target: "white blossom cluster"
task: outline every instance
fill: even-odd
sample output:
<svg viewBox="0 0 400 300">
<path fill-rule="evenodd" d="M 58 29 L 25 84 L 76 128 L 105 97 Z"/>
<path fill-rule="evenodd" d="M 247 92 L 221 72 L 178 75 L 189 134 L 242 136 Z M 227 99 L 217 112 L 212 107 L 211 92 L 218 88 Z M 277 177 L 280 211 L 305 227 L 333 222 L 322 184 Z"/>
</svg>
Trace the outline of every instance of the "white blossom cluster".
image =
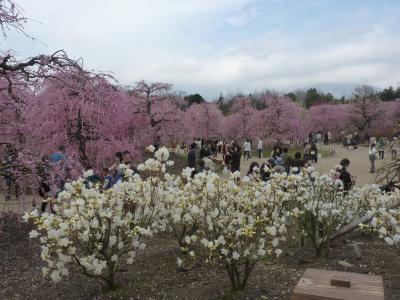
<svg viewBox="0 0 400 300">
<path fill-rule="evenodd" d="M 44 275 L 50 276 L 53 281 L 60 281 L 62 277 L 67 276 L 71 265 L 76 263 L 86 275 L 102 279 L 112 287 L 114 283 L 114 274 L 118 271 L 122 258 L 128 265 L 133 263 L 137 250 L 143 250 L 146 246 L 143 239 L 166 229 L 166 213 L 164 197 L 167 195 L 164 182 L 157 177 L 150 177 L 142 179 L 124 164 L 119 167 L 124 173 L 123 179 L 111 189 L 103 191 L 98 184 L 89 185 L 85 178 L 74 181 L 65 185 L 65 190 L 59 194 L 55 207 L 56 214 L 45 214 L 39 215 L 37 211 L 26 213 L 24 219 L 33 221 L 37 228 L 30 233 L 30 238 L 39 238 L 42 245 L 41 258 L 48 264 L 43 270 Z M 164 162 L 149 160 L 140 169 L 156 171 L 155 164 L 160 172 Z M 161 150 L 160 158 L 165 158 L 165 151 Z M 88 170 L 84 176 L 90 176 L 94 173 Z"/>
<path fill-rule="evenodd" d="M 350 205 L 350 209 L 348 211 L 348 220 L 351 221 L 358 217 L 364 216 L 368 214 L 373 214 L 381 208 L 389 208 L 394 206 L 399 203 L 400 197 L 400 191 L 398 190 L 389 193 L 385 193 L 380 189 L 378 185 L 373 184 L 371 185 L 366 185 L 362 187 L 354 187 L 349 193 L 347 199 Z"/>
<path fill-rule="evenodd" d="M 156 158 L 151 158 L 146 160 L 143 164 L 138 165 L 138 170 L 144 172 L 142 171 L 153 173 L 157 173 L 161 171 L 162 173 L 166 173 L 166 170 L 168 166 L 170 166 L 174 165 L 174 161 L 168 160 L 169 156 L 169 152 L 167 148 L 163 147 L 158 150 L 155 153 L 155 149 L 152 145 L 148 147 L 147 146 L 147 150 L 153 153 L 154 151 L 154 157 Z M 156 175 L 155 178 L 157 177 Z"/>
<path fill-rule="evenodd" d="M 374 212 L 374 216 L 371 221 L 367 226 L 362 226 L 374 232 L 390 246 L 394 247 L 400 255 L 400 208 L 393 209 L 387 208 L 381 208 Z"/>
<path fill-rule="evenodd" d="M 389 207 L 400 200 L 400 192 L 387 193 L 383 193 L 377 185 L 366 185 L 363 187 L 357 187 L 347 192 L 343 192 L 343 184 L 337 177 L 334 171 L 326 175 L 320 175 L 311 167 L 302 171 L 297 175 L 292 175 L 278 174 L 271 177 L 270 184 L 277 186 L 287 192 L 289 196 L 283 205 L 283 209 L 287 211 L 295 220 L 295 226 L 300 227 L 301 234 L 308 239 L 316 250 L 317 255 L 320 255 L 323 248 L 329 248 L 329 240 L 331 235 L 344 225 L 379 208 Z"/>
<path fill-rule="evenodd" d="M 178 177 L 168 177 L 169 193 L 165 199 L 168 214 L 169 228 L 177 240 L 180 247 L 183 252 L 187 252 L 191 248 L 190 245 L 194 240 L 189 237 L 194 233 L 196 226 L 196 219 L 193 217 L 199 214 L 202 200 L 201 193 L 202 192 L 201 187 L 194 185 L 191 179 L 192 169 L 188 168 L 183 171 L 182 176 Z"/>
<path fill-rule="evenodd" d="M 192 180 L 189 176 L 186 182 L 182 184 L 176 196 L 176 206 L 173 210 L 172 222 L 190 223 L 195 224 L 195 229 L 184 237 L 185 243 L 195 247 L 188 253 L 193 257 L 197 255 L 194 249 L 207 253 L 207 261 L 220 260 L 224 262 L 232 284 L 234 288 L 238 288 L 247 280 L 255 263 L 261 258 L 278 256 L 283 252 L 279 247 L 281 241 L 285 241 L 286 229 L 286 215 L 282 214 L 281 205 L 288 194 L 279 189 L 273 189 L 270 184 L 258 181 L 245 180 L 238 182 L 236 173 L 229 179 L 222 179 L 217 174 L 210 172 L 204 172 L 197 174 Z M 182 263 L 182 259 L 178 259 L 178 264 Z"/>
</svg>

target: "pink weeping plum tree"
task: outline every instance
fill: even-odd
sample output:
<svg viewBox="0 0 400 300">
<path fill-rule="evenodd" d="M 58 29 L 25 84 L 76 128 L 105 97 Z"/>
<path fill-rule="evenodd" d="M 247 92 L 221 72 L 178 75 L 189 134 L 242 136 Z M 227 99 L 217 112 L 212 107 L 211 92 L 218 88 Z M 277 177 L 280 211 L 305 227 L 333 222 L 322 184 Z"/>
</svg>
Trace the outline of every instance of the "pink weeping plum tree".
<svg viewBox="0 0 400 300">
<path fill-rule="evenodd" d="M 127 93 L 109 82 L 103 75 L 90 75 L 80 72 L 65 72 L 56 75 L 63 78 L 63 82 L 49 78 L 43 81 L 41 90 L 36 93 L 30 100 L 26 111 L 27 129 L 29 128 L 32 144 L 39 142 L 38 150 L 43 153 L 48 153 L 61 144 L 66 145 L 68 152 L 76 156 L 84 168 L 98 167 L 108 163 L 114 152 L 128 150 L 135 152 L 138 146 L 136 139 L 132 137 L 129 126 L 133 123 L 126 110 L 129 105 L 129 99 Z"/>
<path fill-rule="evenodd" d="M 230 113 L 223 121 L 222 132 L 224 136 L 234 137 L 243 140 L 249 138 L 253 139 L 257 137 L 258 133 L 257 128 L 257 118 L 255 118 L 258 112 L 251 104 L 251 99 L 247 97 L 237 97 L 234 101 Z"/>
<path fill-rule="evenodd" d="M 350 125 L 349 119 L 350 115 L 351 106 L 347 104 L 323 104 L 314 106 L 309 109 L 306 115 L 306 118 L 308 123 L 309 131 L 317 129 L 325 131 L 329 131 L 333 133 L 338 133 L 348 128 Z"/>
<path fill-rule="evenodd" d="M 265 137 L 271 138 L 279 142 L 286 140 L 298 141 L 304 139 L 304 133 L 302 128 L 298 126 L 302 123 L 303 113 L 303 109 L 298 105 L 286 97 L 264 97 L 264 103 L 266 108 L 259 111 L 255 116 L 258 121 L 258 126 L 259 132 L 262 132 Z"/>
<path fill-rule="evenodd" d="M 214 103 L 205 102 L 205 103 L 191 105 L 186 111 L 185 123 L 191 138 L 200 137 L 206 139 L 206 140 L 220 137 L 221 134 L 223 115 L 222 113 Z"/>
</svg>

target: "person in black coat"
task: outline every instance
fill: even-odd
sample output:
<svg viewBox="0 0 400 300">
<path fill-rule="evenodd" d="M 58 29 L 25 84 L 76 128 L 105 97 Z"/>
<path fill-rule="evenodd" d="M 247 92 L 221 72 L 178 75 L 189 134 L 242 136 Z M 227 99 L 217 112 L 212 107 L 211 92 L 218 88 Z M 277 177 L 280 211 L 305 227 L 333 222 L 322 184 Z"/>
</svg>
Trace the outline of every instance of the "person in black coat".
<svg viewBox="0 0 400 300">
<path fill-rule="evenodd" d="M 240 172 L 240 166 L 241 152 L 241 148 L 240 146 L 236 146 L 235 148 L 234 146 L 232 151 L 230 151 L 231 157 L 231 162 L 230 160 L 231 167 L 231 171 L 232 173 L 238 171 Z"/>
<path fill-rule="evenodd" d="M 315 143 L 312 143 L 310 149 L 310 157 L 312 161 L 312 162 L 317 163 L 318 161 L 318 151 L 317 147 Z"/>
<path fill-rule="evenodd" d="M 191 168 L 196 169 L 196 143 L 192 143 L 191 145 L 191 149 L 188 153 L 188 167 Z"/>
<path fill-rule="evenodd" d="M 324 145 L 328 145 L 329 141 L 329 137 L 328 132 L 325 132 L 324 135 Z"/>
<path fill-rule="evenodd" d="M 343 167 L 341 168 L 343 169 L 339 170 L 340 174 L 339 178 L 343 183 L 343 190 L 346 192 L 350 190 L 352 188 L 353 184 L 352 176 L 350 174 L 347 170 L 350 164 L 350 161 L 346 158 L 341 160 L 340 165 Z"/>
</svg>

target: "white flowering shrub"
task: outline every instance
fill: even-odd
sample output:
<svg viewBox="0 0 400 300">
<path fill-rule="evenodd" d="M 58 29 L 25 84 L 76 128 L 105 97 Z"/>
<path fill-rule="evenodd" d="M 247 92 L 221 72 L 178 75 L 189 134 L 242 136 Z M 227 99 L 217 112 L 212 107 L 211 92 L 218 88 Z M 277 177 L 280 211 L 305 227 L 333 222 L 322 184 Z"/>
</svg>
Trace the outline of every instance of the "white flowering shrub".
<svg viewBox="0 0 400 300">
<path fill-rule="evenodd" d="M 281 241 L 285 239 L 286 229 L 286 216 L 281 214 L 280 205 L 287 194 L 281 190 L 273 190 L 268 184 L 246 178 L 241 182 L 237 180 L 238 174 L 233 174 L 230 179 L 223 179 L 211 171 L 198 174 L 181 188 L 185 191 L 180 195 L 185 198 L 189 195 L 198 200 L 193 200 L 194 204 L 189 204 L 186 210 L 190 217 L 196 225 L 195 231 L 190 235 L 185 235 L 185 242 L 198 245 L 207 253 L 207 260 L 211 262 L 215 260 L 223 261 L 233 289 L 238 290 L 244 288 L 254 266 L 260 259 L 279 256 L 282 252 L 278 247 Z M 190 256 L 196 256 L 196 252 L 192 249 Z M 177 263 L 183 263 L 179 258 Z"/>
<path fill-rule="evenodd" d="M 378 185 L 367 185 L 360 187 L 355 187 L 349 192 L 348 197 L 348 202 L 350 206 L 348 213 L 348 217 L 349 221 L 362 217 L 368 214 L 373 215 L 375 211 L 379 210 L 381 208 L 388 208 L 392 207 L 398 203 L 400 198 L 400 191 L 398 190 L 388 193 L 383 192 Z"/>
<path fill-rule="evenodd" d="M 383 239 L 388 245 L 394 248 L 396 252 L 400 255 L 400 208 L 392 209 L 381 208 L 374 212 L 374 216 L 369 224 L 360 226 L 369 230 L 376 234 L 379 238 Z"/>
<path fill-rule="evenodd" d="M 198 194 L 202 192 L 202 186 L 196 186 L 191 179 L 192 169 L 188 168 L 182 172 L 182 176 L 176 177 L 169 176 L 168 181 L 168 188 L 169 194 L 166 198 L 166 205 L 168 213 L 169 227 L 170 230 L 177 241 L 180 248 L 183 253 L 188 253 L 191 249 L 191 242 L 190 238 L 194 233 L 196 229 L 196 219 L 191 216 L 198 214 L 201 204 L 201 198 Z"/>
<path fill-rule="evenodd" d="M 297 219 L 298 225 L 302 235 L 309 241 L 315 250 L 316 255 L 319 256 L 324 252 L 329 250 L 329 236 L 343 225 L 347 223 L 347 216 L 349 205 L 345 193 L 343 193 L 342 187 L 339 182 L 328 175 L 320 175 L 311 168 L 302 171 L 297 175 L 292 175 L 288 176 L 288 182 L 295 183 L 289 187 L 290 200 L 289 207 L 294 207 L 291 212 Z"/>
<path fill-rule="evenodd" d="M 55 208 L 56 213 L 39 215 L 36 211 L 25 214 L 24 219 L 33 221 L 37 228 L 30 233 L 30 238 L 39 238 L 42 246 L 41 258 L 48 264 L 43 269 L 43 274 L 48 276 L 56 282 L 67 276 L 72 265 L 76 265 L 86 275 L 101 279 L 112 289 L 115 285 L 115 275 L 121 268 L 122 261 L 132 265 L 137 251 L 146 248 L 143 238 L 151 236 L 155 233 L 166 229 L 166 210 L 164 205 L 166 193 L 166 181 L 155 175 L 142 179 L 124 164 L 119 166 L 124 175 L 121 181 L 108 190 L 102 191 L 98 184 L 91 185 L 83 178 L 65 185 L 65 190 L 59 194 Z M 167 152 L 162 148 L 154 154 L 157 159 L 148 160 L 143 164 L 137 168 L 153 174 L 162 174 L 166 165 L 169 164 Z M 89 176 L 94 173 L 88 170 L 84 176 Z"/>
<path fill-rule="evenodd" d="M 365 216 L 372 210 L 376 210 L 381 207 L 389 207 L 400 199 L 400 193 L 396 192 L 388 194 L 381 191 L 377 185 L 366 185 L 362 187 L 356 187 L 347 192 L 343 192 L 343 184 L 337 177 L 336 171 L 331 171 L 330 174 L 320 175 L 311 167 L 302 171 L 297 175 L 290 175 L 286 178 L 281 176 L 272 177 L 271 184 L 275 182 L 289 194 L 287 200 L 283 205 L 284 209 L 292 216 L 298 218 L 294 225 L 299 227 L 301 233 L 311 244 L 314 248 L 317 256 L 328 253 L 329 249 L 330 236 L 343 226 L 356 219 Z"/>
</svg>

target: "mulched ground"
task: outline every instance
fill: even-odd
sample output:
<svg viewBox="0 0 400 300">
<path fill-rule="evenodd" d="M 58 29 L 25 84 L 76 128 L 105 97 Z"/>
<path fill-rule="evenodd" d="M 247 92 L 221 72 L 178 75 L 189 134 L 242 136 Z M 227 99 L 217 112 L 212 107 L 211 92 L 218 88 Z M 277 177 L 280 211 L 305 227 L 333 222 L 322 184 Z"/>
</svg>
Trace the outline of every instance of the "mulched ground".
<svg viewBox="0 0 400 300">
<path fill-rule="evenodd" d="M 147 243 L 148 247 L 140 255 L 134 264 L 118 275 L 117 280 L 120 287 L 112 291 L 104 289 L 101 282 L 73 273 L 60 283 L 55 284 L 42 277 L 41 271 L 40 248 L 38 243 L 29 240 L 27 236 L 31 229 L 28 224 L 20 224 L 15 217 L 2 217 L 0 221 L 0 299 L 289 299 L 292 290 L 306 267 L 349 271 L 368 274 L 384 274 L 386 299 L 400 299 L 400 258 L 380 241 L 362 234 L 352 234 L 351 239 L 357 241 L 361 249 L 362 257 L 358 259 L 349 245 L 341 242 L 333 248 L 329 258 L 316 259 L 310 250 L 300 249 L 282 257 L 277 263 L 271 264 L 260 262 L 253 272 L 246 290 L 236 294 L 230 293 L 230 284 L 224 270 L 221 266 L 198 264 L 186 271 L 177 270 L 176 257 L 179 253 L 175 241 L 168 236 L 157 237 Z M 345 260 L 353 266 L 346 268 L 338 264 L 338 260 Z"/>
</svg>

